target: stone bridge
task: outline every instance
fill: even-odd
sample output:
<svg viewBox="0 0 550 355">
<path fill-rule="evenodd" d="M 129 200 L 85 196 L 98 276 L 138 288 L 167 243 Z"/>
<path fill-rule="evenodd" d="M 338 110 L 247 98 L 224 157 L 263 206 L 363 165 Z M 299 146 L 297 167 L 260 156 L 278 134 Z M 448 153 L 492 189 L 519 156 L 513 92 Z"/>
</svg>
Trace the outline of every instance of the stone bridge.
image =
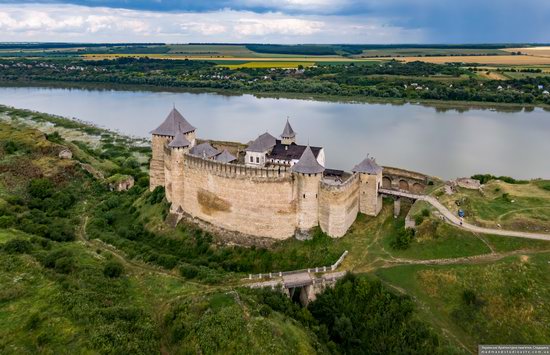
<svg viewBox="0 0 550 355">
<path fill-rule="evenodd" d="M 427 175 L 402 169 L 391 167 L 383 167 L 382 187 L 379 189 L 379 193 L 384 196 L 390 197 L 394 199 L 394 215 L 396 217 L 400 214 L 401 202 L 401 198 L 405 198 L 415 200 L 424 195 L 424 191 L 431 180 Z"/>
<path fill-rule="evenodd" d="M 430 181 L 430 177 L 423 174 L 393 167 L 383 167 L 382 189 L 405 191 L 417 194 L 422 194 Z"/>
<path fill-rule="evenodd" d="M 279 289 L 291 299 L 305 306 L 310 302 L 316 300 L 316 295 L 322 292 L 325 288 L 334 286 L 337 280 L 345 276 L 346 272 L 333 272 L 317 276 L 313 273 L 309 272 L 302 272 L 300 273 L 294 273 L 282 276 L 280 279 L 261 282 L 248 285 L 248 287 L 255 288 L 263 288 L 268 287 L 274 289 Z"/>
</svg>

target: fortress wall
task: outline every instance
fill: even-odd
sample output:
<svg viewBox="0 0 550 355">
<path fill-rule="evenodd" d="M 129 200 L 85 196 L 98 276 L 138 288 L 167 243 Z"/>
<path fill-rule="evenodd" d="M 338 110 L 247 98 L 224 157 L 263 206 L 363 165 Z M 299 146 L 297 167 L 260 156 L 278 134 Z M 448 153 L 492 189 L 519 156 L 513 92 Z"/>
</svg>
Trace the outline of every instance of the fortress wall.
<svg viewBox="0 0 550 355">
<path fill-rule="evenodd" d="M 156 186 L 165 186 L 164 163 L 164 146 L 170 141 L 171 137 L 152 135 L 152 157 L 150 163 L 150 190 L 152 191 Z"/>
<path fill-rule="evenodd" d="M 276 169 L 254 168 L 231 164 L 226 164 L 188 155 L 183 157 L 183 208 L 186 213 L 217 226 L 229 230 L 252 235 L 277 239 L 285 239 L 294 235 L 296 224 L 296 205 L 293 194 L 293 177 L 287 169 Z"/>
<path fill-rule="evenodd" d="M 165 191 L 166 197 L 169 202 L 172 202 L 172 179 L 171 166 L 172 164 L 171 149 L 166 146 L 163 147 L 164 153 L 164 173 L 163 173 L 165 181 L 164 180 Z"/>
<path fill-rule="evenodd" d="M 319 223 L 322 230 L 332 237 L 340 237 L 344 235 L 356 219 L 359 208 L 359 198 L 360 180 L 358 174 L 354 174 L 342 184 L 336 185 L 321 182 L 319 192 Z"/>
</svg>

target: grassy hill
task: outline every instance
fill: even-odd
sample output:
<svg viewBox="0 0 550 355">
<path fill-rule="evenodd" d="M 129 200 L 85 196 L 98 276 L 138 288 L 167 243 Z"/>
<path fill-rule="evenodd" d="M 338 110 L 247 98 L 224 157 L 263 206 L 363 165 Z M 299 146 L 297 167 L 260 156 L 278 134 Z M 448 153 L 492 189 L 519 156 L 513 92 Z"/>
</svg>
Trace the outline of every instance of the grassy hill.
<svg viewBox="0 0 550 355">
<path fill-rule="evenodd" d="M 412 215 L 420 224 L 415 234 L 404 229 L 404 218 L 410 206 L 404 206 L 402 215 L 394 219 L 390 200 L 377 218 L 360 215 L 346 236 L 335 241 L 318 230 L 311 241 L 290 240 L 276 243 L 268 249 L 222 245 L 217 238 L 187 223 L 172 229 L 164 220 L 169 209 L 162 189 L 148 192 L 148 144 L 78 122 L 34 112 L 0 107 L 0 285 L 0 353 L 241 353 L 345 353 L 358 352 L 462 353 L 475 352 L 477 344 L 488 342 L 521 343 L 549 343 L 548 267 L 550 260 L 550 242 L 470 234 L 445 224 L 423 206 L 415 204 Z M 251 273 L 298 269 L 333 263 L 345 249 L 350 252 L 342 267 L 361 276 L 349 276 L 304 309 L 278 291 L 243 289 L 242 279 Z M 109 178 L 131 174 L 137 185 L 125 192 L 109 191 Z M 538 190 L 525 186 L 524 194 L 544 195 L 547 182 L 535 181 Z M 59 151 L 70 149 L 72 158 L 59 158 Z"/>
</svg>

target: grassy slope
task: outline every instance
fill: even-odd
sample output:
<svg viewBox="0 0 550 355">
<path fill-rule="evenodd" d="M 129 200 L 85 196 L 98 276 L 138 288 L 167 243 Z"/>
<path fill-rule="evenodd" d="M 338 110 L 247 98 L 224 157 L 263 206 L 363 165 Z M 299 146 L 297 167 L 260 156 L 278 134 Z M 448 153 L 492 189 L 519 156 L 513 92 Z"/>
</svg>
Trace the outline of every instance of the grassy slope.
<svg viewBox="0 0 550 355">
<path fill-rule="evenodd" d="M 275 353 L 284 352 L 287 345 L 310 354 L 316 338 L 296 323 L 276 312 L 262 316 L 253 298 L 237 297 L 231 292 L 227 294 L 228 286 L 212 286 L 186 281 L 173 273 L 136 261 L 128 261 L 121 256 L 125 254 L 98 241 L 55 243 L 54 248 L 63 247 L 71 249 L 76 257 L 78 272 L 66 276 L 45 268 L 31 255 L 13 255 L 0 252 L 0 281 L 11 286 L 0 292 L 0 321 L 10 326 L 0 327 L 0 350 L 7 352 L 56 352 L 63 348 L 78 350 L 96 348 L 111 331 L 107 323 L 90 323 L 79 319 L 81 314 L 93 315 L 113 306 L 127 306 L 144 311 L 142 320 L 153 323 L 153 344 L 169 352 L 177 352 L 179 338 L 173 338 L 165 322 L 165 315 L 183 302 L 191 307 L 190 318 L 186 318 L 187 330 L 183 336 L 190 347 L 205 349 L 266 349 Z M 407 250 L 393 250 L 390 245 L 403 224 L 404 213 L 397 219 L 393 219 L 391 203 L 386 203 L 379 218 L 360 215 L 346 236 L 337 240 L 322 238 L 304 242 L 291 240 L 276 244 L 267 254 L 283 265 L 317 266 L 317 262 L 330 263 L 344 250 L 351 252 L 342 265 L 347 270 L 374 273 L 398 289 L 415 297 L 425 319 L 447 338 L 471 349 L 479 342 L 500 339 L 499 334 L 517 330 L 519 335 L 502 340 L 548 341 L 546 328 L 537 329 L 550 313 L 545 302 L 548 296 L 547 282 L 548 254 L 536 254 L 542 250 L 550 250 L 550 243 L 492 236 L 477 236 L 436 222 L 432 217 L 424 221 L 415 240 Z M 49 145 L 42 136 L 15 123 L 11 125 L 0 125 L 0 134 L 16 138 L 25 144 Z M 486 303 L 472 314 L 461 309 L 460 296 L 462 291 L 469 288 L 480 292 L 476 295 Z M 140 218 L 146 219 L 150 229 L 159 230 L 162 226 L 160 206 L 139 206 Z M 110 257 L 123 262 L 125 271 L 122 279 L 106 280 L 102 274 L 103 265 Z M 77 285 L 79 292 L 70 297 L 84 304 L 93 300 L 94 309 L 83 308 L 72 313 L 66 311 L 64 288 Z M 475 255 L 495 257 L 454 265 L 419 265 L 423 260 L 457 258 Z M 36 161 L 47 161 L 39 169 L 55 171 L 62 168 L 63 161 L 36 156 Z M 21 232 L 0 229 L 0 244 L 14 238 L 31 238 Z M 0 198 L 23 189 L 24 181 L 14 180 L 21 188 L 13 190 L 0 183 Z M 81 150 L 81 159 L 91 159 L 98 169 L 105 169 L 109 160 L 95 162 L 85 150 Z M 511 296 L 520 298 L 513 314 L 508 317 L 502 307 L 514 306 Z M 456 308 L 473 317 L 470 323 L 454 316 Z M 161 232 L 174 238 L 183 237 L 184 229 Z M 86 212 L 86 205 L 79 204 L 75 213 L 81 216 Z M 225 344 L 217 343 L 215 334 L 224 334 Z M 538 182 L 536 188 L 545 193 L 546 182 Z M 247 338 L 242 336 L 239 324 L 246 324 Z M 518 250 L 522 253 L 508 256 L 498 254 Z M 518 321 L 528 331 L 521 331 L 515 326 Z M 485 326 L 489 331 L 481 332 L 475 327 Z M 102 303 L 103 298 L 111 300 L 109 305 Z M 519 284 L 516 291 L 507 286 Z M 228 307 L 216 307 L 220 302 Z"/>
<path fill-rule="evenodd" d="M 542 180 L 531 182 L 527 184 L 511 184 L 493 180 L 486 184 L 483 189 L 483 193 L 473 190 L 459 188 L 457 194 L 449 195 L 442 195 L 439 199 L 452 211 L 456 211 L 460 208 L 464 209 L 467 214 L 466 218 L 468 222 L 487 227 L 496 228 L 499 223 L 503 229 L 546 232 L 550 231 L 550 190 L 543 188 L 549 186 L 550 182 Z M 457 206 L 456 201 L 460 201 L 461 206 Z"/>
<path fill-rule="evenodd" d="M 425 319 L 447 331 L 473 351 L 477 344 L 495 344 L 504 343 L 511 344 L 548 343 L 550 339 L 550 308 L 547 301 L 550 297 L 549 272 L 550 252 L 540 254 L 511 256 L 494 263 L 444 266 L 403 266 L 380 270 L 375 273 L 387 282 L 398 287 L 417 299 Z M 472 305 L 464 304 L 463 295 L 465 290 L 473 290 L 480 304 Z"/>
</svg>

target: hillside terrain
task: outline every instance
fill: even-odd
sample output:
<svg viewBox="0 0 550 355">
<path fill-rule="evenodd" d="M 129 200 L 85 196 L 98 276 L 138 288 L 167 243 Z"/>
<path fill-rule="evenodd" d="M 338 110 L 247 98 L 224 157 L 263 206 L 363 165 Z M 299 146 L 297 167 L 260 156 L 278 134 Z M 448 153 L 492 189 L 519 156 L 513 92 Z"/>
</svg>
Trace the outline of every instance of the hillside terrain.
<svg viewBox="0 0 550 355">
<path fill-rule="evenodd" d="M 203 353 L 343 353 L 366 352 L 474 353 L 479 343 L 550 343 L 549 308 L 550 242 L 474 234 L 443 223 L 432 209 L 424 205 L 404 206 L 401 216 L 393 218 L 391 202 L 387 200 L 380 217 L 359 216 L 347 235 L 335 241 L 317 230 L 311 241 L 290 240 L 276 243 L 268 249 L 224 245 L 220 239 L 186 222 L 174 227 L 165 222 L 170 219 L 162 187 L 148 192 L 149 142 L 131 139 L 78 121 L 0 106 L 0 279 L 3 286 L 0 295 L 0 352 L 5 353 Z M 496 216 L 509 226 L 523 227 L 516 222 L 524 217 L 536 228 L 547 228 L 544 212 L 548 181 L 539 180 L 516 184 L 490 180 L 485 197 L 469 195 L 473 222 L 492 221 Z M 345 249 L 350 252 L 339 269 L 353 272 L 304 308 L 277 291 L 242 288 L 247 274 L 292 270 L 334 263 Z M 114 191 L 110 183 L 131 176 L 136 184 L 127 191 Z M 417 225 L 416 233 L 404 228 L 407 212 Z M 518 202 L 509 206 L 502 199 L 504 194 Z M 460 190 L 456 198 L 469 193 Z M 59 154 L 69 149 L 71 156 Z M 436 196 L 440 186 L 432 186 Z"/>
</svg>

